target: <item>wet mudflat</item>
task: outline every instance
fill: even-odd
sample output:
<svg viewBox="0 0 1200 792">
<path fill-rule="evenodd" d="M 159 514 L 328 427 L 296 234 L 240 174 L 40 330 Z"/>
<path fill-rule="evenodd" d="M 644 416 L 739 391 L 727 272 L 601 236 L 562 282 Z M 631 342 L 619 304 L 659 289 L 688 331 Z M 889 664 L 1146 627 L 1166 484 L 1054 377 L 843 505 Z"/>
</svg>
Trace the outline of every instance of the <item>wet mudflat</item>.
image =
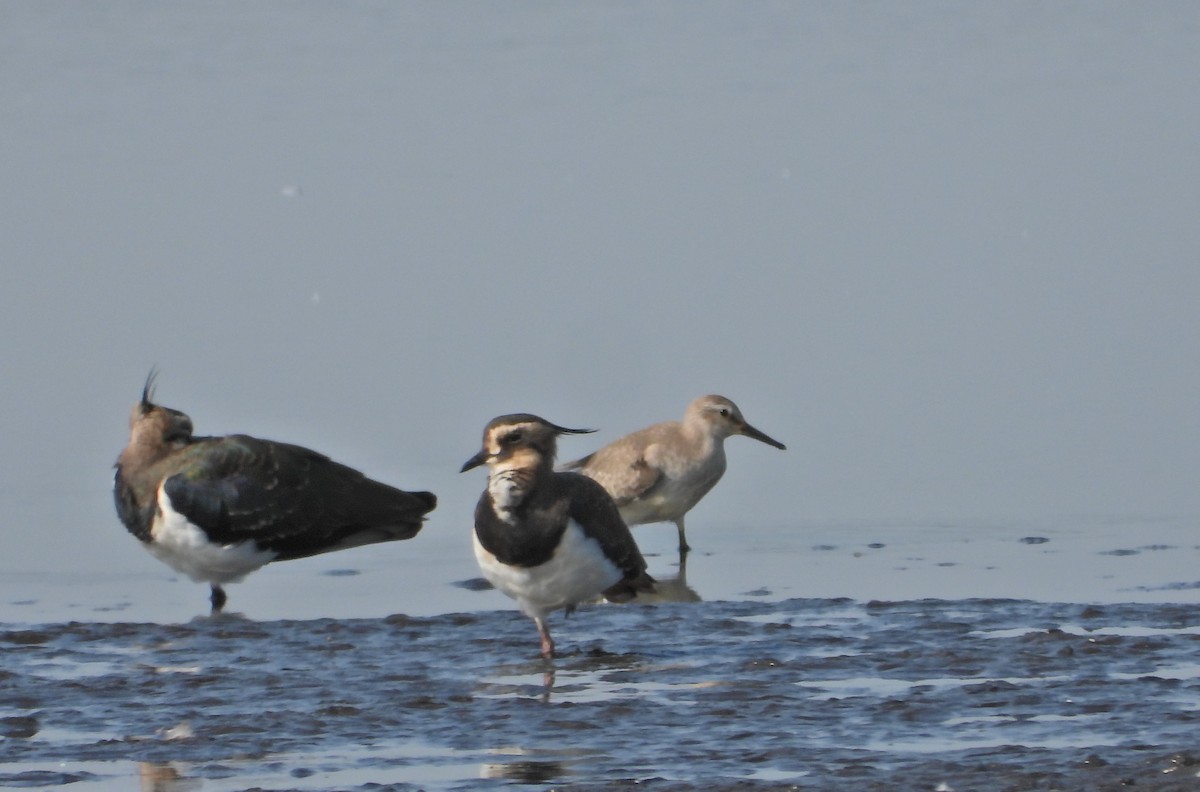
<svg viewBox="0 0 1200 792">
<path fill-rule="evenodd" d="M 534 627 L 515 612 L 487 611 L 420 617 L 254 621 L 234 614 L 176 624 L 79 622 L 10 626 L 0 630 L 0 750 L 0 786 L 80 789 L 484 789 L 524 783 L 557 788 L 744 789 L 1198 789 L 1200 781 L 1200 611 L 1189 603 L 1051 603 L 1012 599 L 877 601 L 798 599 L 588 607 L 554 625 L 562 656 L 549 663 L 537 659 Z"/>
</svg>

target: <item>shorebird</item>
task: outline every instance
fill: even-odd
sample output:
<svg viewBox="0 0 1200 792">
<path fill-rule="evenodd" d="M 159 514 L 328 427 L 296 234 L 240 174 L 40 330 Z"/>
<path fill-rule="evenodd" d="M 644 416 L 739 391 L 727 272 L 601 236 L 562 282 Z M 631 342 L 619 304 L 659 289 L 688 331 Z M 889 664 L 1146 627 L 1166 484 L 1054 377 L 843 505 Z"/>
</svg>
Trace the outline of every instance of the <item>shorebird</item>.
<svg viewBox="0 0 1200 792">
<path fill-rule="evenodd" d="M 738 407 L 726 397 L 706 394 L 689 404 L 682 421 L 658 423 L 625 436 L 581 459 L 565 464 L 564 469 L 577 470 L 600 483 L 614 499 L 625 522 L 630 526 L 663 521 L 674 522 L 677 528 L 680 554 L 690 549 L 685 536 L 685 516 L 721 478 L 727 468 L 723 441 L 733 434 L 745 435 L 782 450 L 785 446 L 747 423 Z"/>
<path fill-rule="evenodd" d="M 577 604 L 602 594 L 611 601 L 628 601 L 640 591 L 653 591 L 653 580 L 646 572 L 646 563 L 611 498 L 599 484 L 581 475 L 553 471 L 557 437 L 562 433 L 581 434 L 592 430 L 567 429 L 530 414 L 511 414 L 495 418 L 485 426 L 481 450 L 462 466 L 464 472 L 486 463 L 489 468 L 488 484 L 475 509 L 474 551 L 483 575 L 499 590 L 517 602 L 524 613 L 533 619 L 540 635 L 542 657 L 552 658 L 555 647 L 545 621 L 550 612 L 563 608 L 569 615 Z"/>
<path fill-rule="evenodd" d="M 293 559 L 380 542 L 407 539 L 419 533 L 424 516 L 436 506 L 436 497 L 430 492 L 406 492 L 367 478 L 360 472 L 303 447 L 241 435 L 194 437 L 192 420 L 183 412 L 152 403 L 153 371 L 130 417 L 130 441 L 117 460 L 114 487 L 115 508 L 122 522 L 152 555 L 193 580 L 210 583 L 212 613 L 220 613 L 227 599 L 223 586 L 238 581 L 269 562 Z"/>
</svg>

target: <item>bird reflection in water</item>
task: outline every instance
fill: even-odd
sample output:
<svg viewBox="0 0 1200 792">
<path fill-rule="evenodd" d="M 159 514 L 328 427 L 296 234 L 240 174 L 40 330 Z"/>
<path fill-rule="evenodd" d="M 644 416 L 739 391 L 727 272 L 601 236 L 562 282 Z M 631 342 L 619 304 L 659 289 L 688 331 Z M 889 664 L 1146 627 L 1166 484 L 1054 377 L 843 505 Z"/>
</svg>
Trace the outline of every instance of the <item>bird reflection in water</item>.
<svg viewBox="0 0 1200 792">
<path fill-rule="evenodd" d="M 138 766 L 139 770 L 140 789 L 144 792 L 192 792 L 201 788 L 204 782 L 202 778 L 190 777 L 183 774 L 174 763 L 139 762 Z"/>
<path fill-rule="evenodd" d="M 567 774 L 566 765 L 560 762 L 548 761 L 521 760 L 512 762 L 498 763 L 485 763 L 481 765 L 480 778 L 501 779 L 516 783 L 531 784 L 545 783 L 563 779 Z"/>
<path fill-rule="evenodd" d="M 701 602 L 703 598 L 688 584 L 687 575 L 688 554 L 681 554 L 679 558 L 678 572 L 672 577 L 656 573 L 655 578 L 656 582 L 655 591 L 641 594 L 635 602 L 645 604 L 651 603 L 674 602 L 688 603 Z"/>
</svg>

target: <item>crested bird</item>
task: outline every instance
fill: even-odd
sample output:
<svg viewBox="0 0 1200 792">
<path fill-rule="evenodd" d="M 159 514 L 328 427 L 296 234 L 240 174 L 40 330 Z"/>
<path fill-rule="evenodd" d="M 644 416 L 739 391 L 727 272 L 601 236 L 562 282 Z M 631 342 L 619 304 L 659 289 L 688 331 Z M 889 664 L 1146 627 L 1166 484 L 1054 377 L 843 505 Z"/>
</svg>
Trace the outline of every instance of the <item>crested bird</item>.
<svg viewBox="0 0 1200 792">
<path fill-rule="evenodd" d="M 563 609 L 570 614 L 577 604 L 602 594 L 608 601 L 627 601 L 641 592 L 653 591 L 654 580 L 646 573 L 646 563 L 610 496 L 595 481 L 578 474 L 557 472 L 552 468 L 559 434 L 583 434 L 592 430 L 567 429 L 534 415 L 521 413 L 496 417 L 485 426 L 481 450 L 462 465 L 463 472 L 487 463 L 489 470 L 488 483 L 476 506 L 473 542 L 475 555 L 484 576 L 499 590 L 516 601 L 524 613 L 533 619 L 540 636 L 542 657 L 552 658 L 555 646 L 545 620 L 552 611 Z"/>
<path fill-rule="evenodd" d="M 183 412 L 153 403 L 153 370 L 130 414 L 130 441 L 117 459 L 113 498 L 121 521 L 151 554 L 191 580 L 210 583 L 212 613 L 220 613 L 227 599 L 223 586 L 238 581 L 267 563 L 298 558 L 380 542 L 409 539 L 420 531 L 424 516 L 436 507 L 436 496 L 429 492 L 407 492 L 367 478 L 364 474 L 305 447 L 240 435 L 194 437 L 192 420 Z"/>
<path fill-rule="evenodd" d="M 726 470 L 725 439 L 732 435 L 743 435 L 783 450 L 786 446 L 747 423 L 738 407 L 729 399 L 716 395 L 705 395 L 690 403 L 682 420 L 658 423 L 629 434 L 587 456 L 563 465 L 563 469 L 578 471 L 600 483 L 614 499 L 624 520 L 630 526 L 658 522 L 674 522 L 677 528 L 680 555 L 690 551 L 685 534 L 685 516 L 718 482 Z"/>
</svg>

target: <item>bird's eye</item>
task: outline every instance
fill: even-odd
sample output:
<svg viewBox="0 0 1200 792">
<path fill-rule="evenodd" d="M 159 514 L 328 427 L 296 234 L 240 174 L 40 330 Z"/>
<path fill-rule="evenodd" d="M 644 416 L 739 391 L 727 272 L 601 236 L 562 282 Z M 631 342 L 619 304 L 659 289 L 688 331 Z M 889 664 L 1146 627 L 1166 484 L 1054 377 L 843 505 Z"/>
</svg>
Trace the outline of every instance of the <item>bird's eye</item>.
<svg viewBox="0 0 1200 792">
<path fill-rule="evenodd" d="M 521 439 L 521 431 L 514 431 L 505 436 L 501 442 L 507 445 L 517 442 Z"/>
<path fill-rule="evenodd" d="M 720 415 L 724 417 L 728 417 L 730 413 L 729 409 L 727 408 L 721 408 L 719 411 Z"/>
</svg>

